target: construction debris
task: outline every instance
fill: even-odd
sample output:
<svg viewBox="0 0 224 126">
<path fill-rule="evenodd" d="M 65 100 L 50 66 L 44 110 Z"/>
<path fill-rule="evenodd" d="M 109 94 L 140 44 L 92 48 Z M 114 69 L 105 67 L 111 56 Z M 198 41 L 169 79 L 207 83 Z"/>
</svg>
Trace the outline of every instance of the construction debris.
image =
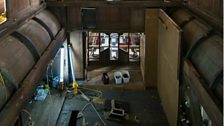
<svg viewBox="0 0 224 126">
<path fill-rule="evenodd" d="M 123 120 L 128 119 L 129 105 L 127 102 L 120 101 L 112 99 L 113 100 L 106 100 L 104 107 L 105 112 L 104 113 L 105 118 L 111 120 L 115 120 L 119 121 Z"/>
<path fill-rule="evenodd" d="M 134 118 L 134 120 L 136 123 L 140 123 L 140 121 L 136 115 Z"/>
<path fill-rule="evenodd" d="M 104 105 L 105 103 L 105 99 L 97 97 L 93 97 L 92 102 L 97 105 Z"/>
</svg>

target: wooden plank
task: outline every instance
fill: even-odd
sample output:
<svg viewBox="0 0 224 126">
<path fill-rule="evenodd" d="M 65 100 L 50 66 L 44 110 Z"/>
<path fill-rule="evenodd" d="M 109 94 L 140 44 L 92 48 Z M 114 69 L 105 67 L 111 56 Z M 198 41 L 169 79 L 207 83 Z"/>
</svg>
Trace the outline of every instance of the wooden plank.
<svg viewBox="0 0 224 126">
<path fill-rule="evenodd" d="M 146 87 L 156 87 L 157 83 L 157 58 L 158 34 L 158 14 L 159 10 L 157 9 L 146 9 L 145 14 L 145 41 L 144 46 L 145 44 L 144 50 L 142 50 L 145 55 L 145 57 L 142 57 L 140 58 L 146 60 L 141 62 L 144 62 L 145 66 L 143 78 L 144 78 L 144 83 Z"/>
<path fill-rule="evenodd" d="M 146 37 L 144 33 L 142 33 L 140 40 L 140 66 L 141 74 L 144 81 L 145 79 L 145 40 L 146 42 L 145 37 Z"/>
<path fill-rule="evenodd" d="M 181 35 L 181 30 L 169 17 L 164 11 L 160 10 L 159 13 L 159 23 L 158 30 L 159 28 L 158 35 L 159 33 L 158 42 L 158 71 L 157 75 L 158 79 L 158 89 L 162 104 L 170 126 L 176 126 L 177 124 L 178 113 L 179 85 L 179 54 Z"/>
<path fill-rule="evenodd" d="M 198 99 L 203 107 L 204 107 L 206 112 L 211 120 L 212 120 L 212 124 L 214 124 L 216 126 L 222 126 L 223 118 L 222 112 L 220 111 L 218 107 L 215 103 L 211 94 L 207 88 L 206 88 L 204 80 L 201 79 L 200 75 L 193 66 L 189 60 L 185 59 L 184 64 L 184 73 L 185 77 L 189 82 L 189 84 L 191 88 L 198 98 Z"/>
<path fill-rule="evenodd" d="M 104 1 L 96 1 L 72 0 L 68 0 L 64 1 L 47 1 L 48 6 L 73 6 L 90 7 L 176 7 L 181 5 L 180 1 L 165 2 L 162 0 L 152 0 L 132 1 L 117 1 L 107 2 L 106 0 Z"/>
</svg>

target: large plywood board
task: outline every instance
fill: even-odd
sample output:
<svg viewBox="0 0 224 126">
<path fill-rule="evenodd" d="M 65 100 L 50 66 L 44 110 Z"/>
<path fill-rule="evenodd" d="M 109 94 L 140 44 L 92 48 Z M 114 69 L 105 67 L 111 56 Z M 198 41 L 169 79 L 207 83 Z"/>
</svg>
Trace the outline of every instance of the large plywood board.
<svg viewBox="0 0 224 126">
<path fill-rule="evenodd" d="M 165 113 L 169 122 L 170 126 L 176 126 L 177 122 L 178 108 L 179 85 L 179 56 L 179 52 L 181 36 L 181 30 L 168 16 L 164 11 L 160 10 L 159 12 L 158 23 L 158 35 L 159 33 L 158 42 L 158 71 L 157 75 L 158 79 L 158 89 L 159 93 Z"/>
<path fill-rule="evenodd" d="M 144 54 L 145 55 L 141 55 L 141 64 L 144 63 L 145 65 L 140 66 L 145 68 L 142 68 L 143 72 L 142 71 L 145 86 L 151 88 L 157 87 L 157 59 L 158 33 L 158 15 L 159 9 L 146 9 L 145 14 L 145 37 L 144 46 L 142 50 L 141 50 Z"/>
</svg>

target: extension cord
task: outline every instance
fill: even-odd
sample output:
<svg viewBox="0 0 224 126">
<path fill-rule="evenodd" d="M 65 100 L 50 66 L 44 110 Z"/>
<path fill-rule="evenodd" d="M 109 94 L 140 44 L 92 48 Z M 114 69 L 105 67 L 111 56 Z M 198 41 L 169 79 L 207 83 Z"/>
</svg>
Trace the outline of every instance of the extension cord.
<svg viewBox="0 0 224 126">
<path fill-rule="evenodd" d="M 81 97 L 89 102 L 91 100 L 83 93 L 82 92 Z"/>
<path fill-rule="evenodd" d="M 77 116 L 77 119 L 81 118 L 82 116 L 83 118 L 83 113 L 81 112 L 79 112 Z"/>
</svg>

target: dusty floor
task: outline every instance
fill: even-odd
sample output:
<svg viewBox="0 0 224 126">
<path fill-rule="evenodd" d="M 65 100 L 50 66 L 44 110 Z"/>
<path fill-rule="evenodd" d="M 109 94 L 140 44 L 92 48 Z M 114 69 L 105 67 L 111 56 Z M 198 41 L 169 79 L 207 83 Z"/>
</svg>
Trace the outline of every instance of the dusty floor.
<svg viewBox="0 0 224 126">
<path fill-rule="evenodd" d="M 130 78 L 129 83 L 125 84 L 126 85 L 143 85 L 143 82 L 140 69 L 139 64 L 133 64 L 129 65 L 118 65 L 120 66 L 114 65 L 107 66 L 95 65 L 91 66 L 88 68 L 87 79 L 83 84 L 88 85 L 104 85 L 101 79 L 102 78 L 102 74 L 105 72 L 107 73 L 110 79 L 108 86 L 109 85 L 115 85 L 114 74 L 114 72 L 119 71 L 128 71 L 130 75 Z"/>
<path fill-rule="evenodd" d="M 87 85 L 91 85 L 97 87 L 94 89 L 100 89 L 97 85 L 104 85 L 101 79 L 103 72 L 107 72 L 110 77 L 110 84 L 105 86 L 110 87 L 102 91 L 101 104 L 94 104 L 97 110 L 105 122 L 107 126 L 168 126 L 168 123 L 162 108 L 158 94 L 157 89 L 146 90 L 142 90 L 143 88 L 138 88 L 141 89 L 137 91 L 139 84 L 144 87 L 140 71 L 139 65 L 135 65 L 115 66 L 117 65 L 107 67 L 94 65 L 94 66 L 89 68 L 88 76 L 89 80 L 87 81 L 78 81 L 88 87 Z M 76 110 L 81 111 L 82 109 L 88 102 L 81 97 L 81 95 L 77 95 L 72 97 L 64 94 L 61 97 L 59 91 L 52 90 L 50 95 L 42 102 L 38 101 L 34 101 L 27 105 L 26 109 L 31 112 L 32 116 L 32 120 L 35 124 L 35 126 L 68 126 L 69 121 L 70 117 L 72 111 Z M 129 117 L 125 120 L 122 121 L 106 120 L 104 116 L 104 106 L 102 101 L 113 99 L 128 102 L 130 107 Z M 114 84 L 113 73 L 116 71 L 121 71 L 123 70 L 128 70 L 130 74 L 131 78 L 129 84 L 116 85 Z M 101 126 L 103 126 L 102 122 L 96 114 L 94 110 L 91 106 L 87 106 L 83 112 L 86 120 L 89 126 L 94 126 L 95 122 L 99 122 Z M 83 90 L 86 95 L 91 98 L 96 95 L 96 92 L 91 91 Z M 82 118 L 77 120 L 77 126 L 82 126 Z M 27 114 L 23 114 L 24 118 L 24 124 L 28 123 L 27 118 Z M 137 117 L 140 122 L 136 122 L 135 117 Z M 125 90 L 130 89 L 132 90 Z"/>
<path fill-rule="evenodd" d="M 51 90 L 51 95 L 48 95 L 44 101 L 36 101 L 32 99 L 27 105 L 25 109 L 26 110 L 31 113 L 32 121 L 33 123 L 34 121 L 34 126 L 55 126 L 57 122 L 58 118 L 64 103 L 66 94 L 64 92 L 61 96 L 60 92 L 59 92 L 55 90 Z M 24 125 L 28 123 L 28 114 L 25 112 L 23 112 L 22 115 L 24 117 L 23 120 Z"/>
<path fill-rule="evenodd" d="M 127 101 L 130 105 L 129 120 L 123 121 L 113 121 L 105 120 L 104 116 L 103 115 L 103 105 L 95 105 L 98 111 L 105 122 L 106 122 L 107 126 L 168 126 L 168 123 L 162 108 L 158 94 L 156 90 L 138 91 L 110 90 L 106 90 L 108 91 L 103 91 L 103 97 L 101 98 L 108 99 L 114 99 L 122 101 Z M 76 110 L 82 110 L 83 106 L 88 103 L 88 102 L 79 96 L 74 97 L 66 99 L 66 100 L 62 109 L 58 122 L 57 121 L 57 126 L 67 126 L 70 118 L 71 111 Z M 103 126 L 100 120 L 91 106 L 88 106 L 83 112 L 85 118 L 89 125 L 89 126 L 93 126 L 96 122 L 98 122 Z M 77 124 L 77 126 L 81 126 L 82 122 L 82 119 L 78 119 Z M 140 121 L 140 123 L 137 123 L 134 119 L 135 115 Z"/>
</svg>

